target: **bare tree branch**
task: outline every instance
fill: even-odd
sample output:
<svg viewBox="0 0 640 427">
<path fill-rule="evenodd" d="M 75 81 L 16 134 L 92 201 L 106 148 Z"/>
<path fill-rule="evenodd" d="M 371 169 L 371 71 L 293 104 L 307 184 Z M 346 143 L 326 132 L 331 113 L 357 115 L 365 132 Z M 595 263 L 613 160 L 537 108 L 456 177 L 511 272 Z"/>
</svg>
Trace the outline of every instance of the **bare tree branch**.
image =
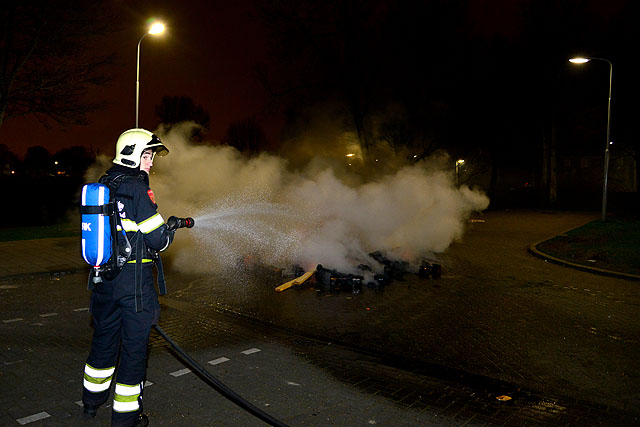
<svg viewBox="0 0 640 427">
<path fill-rule="evenodd" d="M 97 22 L 94 18 L 101 5 L 100 1 L 90 3 L 77 0 L 69 0 L 62 2 L 50 2 L 43 0 L 25 0 L 21 2 L 3 2 L 0 8 L 0 24 L 2 28 L 0 35 L 0 127 L 6 119 L 32 114 L 47 127 L 53 122 L 61 126 L 86 123 L 86 114 L 101 107 L 99 103 L 85 99 L 87 90 L 108 82 L 102 67 L 112 61 L 112 57 L 89 50 L 88 46 L 93 39 L 106 33 L 108 19 Z"/>
</svg>

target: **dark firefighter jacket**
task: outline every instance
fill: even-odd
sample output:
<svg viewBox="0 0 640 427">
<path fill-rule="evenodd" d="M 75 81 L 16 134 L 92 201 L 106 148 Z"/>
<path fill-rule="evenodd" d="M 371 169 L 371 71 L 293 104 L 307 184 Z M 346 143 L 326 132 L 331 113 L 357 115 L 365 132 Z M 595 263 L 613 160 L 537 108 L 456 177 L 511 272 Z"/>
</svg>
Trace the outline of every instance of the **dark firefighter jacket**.
<svg viewBox="0 0 640 427">
<path fill-rule="evenodd" d="M 114 280 L 121 282 L 119 288 L 122 293 L 131 295 L 135 292 L 139 298 L 140 287 L 144 288 L 154 283 L 138 283 L 128 278 L 135 275 L 133 270 L 136 266 L 139 272 L 138 279 L 148 282 L 147 278 L 153 277 L 150 271 L 157 256 L 157 252 L 166 249 L 172 241 L 173 232 L 168 229 L 162 217 L 157 211 L 157 206 L 153 192 L 149 187 L 149 180 L 147 172 L 116 165 L 107 171 L 101 182 L 105 183 L 120 175 L 126 175 L 115 192 L 116 209 L 120 219 L 120 223 L 133 247 L 131 256 L 121 272 Z M 118 241 L 123 241 L 120 229 L 120 224 L 118 230 Z"/>
</svg>

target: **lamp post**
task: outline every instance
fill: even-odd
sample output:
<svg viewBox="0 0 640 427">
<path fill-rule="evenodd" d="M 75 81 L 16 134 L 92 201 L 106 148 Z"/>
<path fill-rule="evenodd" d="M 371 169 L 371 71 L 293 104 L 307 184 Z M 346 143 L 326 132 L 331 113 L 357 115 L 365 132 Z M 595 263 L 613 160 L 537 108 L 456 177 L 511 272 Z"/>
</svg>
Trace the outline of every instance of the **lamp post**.
<svg viewBox="0 0 640 427">
<path fill-rule="evenodd" d="M 137 47 L 136 75 L 136 123 L 135 127 L 138 128 L 139 120 L 139 80 L 140 58 L 140 48 L 142 40 L 149 34 L 156 35 L 160 34 L 164 31 L 165 27 L 162 23 L 158 22 L 154 22 L 151 26 L 148 31 L 144 34 L 142 36 L 139 40 Z"/>
<path fill-rule="evenodd" d="M 612 62 L 603 58 L 591 58 L 577 57 L 569 59 L 570 62 L 576 64 L 583 64 L 593 60 L 597 60 L 607 62 L 610 70 L 609 77 L 609 86 L 608 107 L 607 118 L 606 139 L 604 155 L 603 189 L 602 196 L 602 215 L 601 220 L 606 222 L 607 202 L 607 196 L 608 176 L 610 152 L 609 147 L 611 145 L 610 136 L 611 101 L 612 75 Z"/>
<path fill-rule="evenodd" d="M 464 159 L 458 159 L 455 164 L 456 176 L 456 184 L 459 185 L 459 170 L 462 164 L 463 166 L 464 162 Z"/>
</svg>

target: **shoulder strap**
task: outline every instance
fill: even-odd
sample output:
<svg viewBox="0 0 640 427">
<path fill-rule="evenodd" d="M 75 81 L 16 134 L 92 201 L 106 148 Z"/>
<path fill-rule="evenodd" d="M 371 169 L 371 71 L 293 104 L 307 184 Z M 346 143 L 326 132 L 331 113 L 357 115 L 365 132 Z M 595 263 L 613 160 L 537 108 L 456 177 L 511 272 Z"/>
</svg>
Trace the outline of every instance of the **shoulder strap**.
<svg viewBox="0 0 640 427">
<path fill-rule="evenodd" d="M 118 260 L 120 253 L 118 242 L 118 233 L 117 226 L 120 225 L 127 247 L 132 248 L 128 240 L 121 223 L 121 219 L 117 208 L 115 199 L 117 190 L 127 175 L 123 174 L 119 174 L 112 177 L 108 175 L 103 176 L 100 180 L 100 182 L 108 186 L 110 191 L 110 203 L 113 207 L 113 213 L 110 221 L 112 237 L 112 256 L 111 260 L 113 271 L 119 271 Z"/>
<path fill-rule="evenodd" d="M 108 182 L 105 183 L 109 188 L 111 192 L 111 195 L 114 199 L 117 190 L 122 183 L 128 176 L 124 174 L 118 174 L 109 179 L 107 178 Z M 105 178 L 107 177 L 106 175 Z"/>
</svg>

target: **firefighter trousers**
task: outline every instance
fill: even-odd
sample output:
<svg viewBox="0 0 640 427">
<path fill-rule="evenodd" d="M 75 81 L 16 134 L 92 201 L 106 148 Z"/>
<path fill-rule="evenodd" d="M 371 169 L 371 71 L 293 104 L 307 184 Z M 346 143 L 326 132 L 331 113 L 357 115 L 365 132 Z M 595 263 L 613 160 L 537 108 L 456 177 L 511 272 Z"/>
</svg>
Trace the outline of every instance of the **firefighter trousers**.
<svg viewBox="0 0 640 427">
<path fill-rule="evenodd" d="M 143 281 L 142 311 L 136 313 L 135 300 L 135 292 L 123 292 L 125 282 L 129 288 L 134 280 L 125 280 L 132 277 L 133 269 L 125 268 L 114 281 L 106 281 L 96 286 L 91 297 L 91 312 L 93 320 L 94 331 L 90 353 L 85 366 L 83 386 L 83 404 L 100 406 L 108 399 L 112 381 L 116 374 L 112 415 L 112 426 L 122 427 L 134 425 L 138 416 L 142 411 L 142 395 L 146 370 L 149 336 L 152 325 L 158 321 L 159 305 L 153 283 L 151 268 L 144 268 L 143 277 L 152 279 Z"/>
</svg>

